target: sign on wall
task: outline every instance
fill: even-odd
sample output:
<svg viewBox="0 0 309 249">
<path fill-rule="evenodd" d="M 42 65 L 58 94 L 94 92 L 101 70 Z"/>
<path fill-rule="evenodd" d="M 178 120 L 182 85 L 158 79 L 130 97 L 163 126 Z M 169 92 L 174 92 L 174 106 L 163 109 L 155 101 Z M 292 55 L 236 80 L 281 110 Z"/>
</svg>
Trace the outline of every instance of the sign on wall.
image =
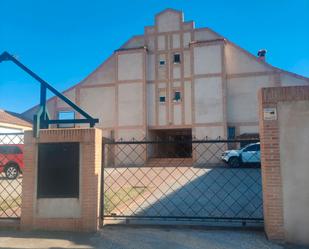
<svg viewBox="0 0 309 249">
<path fill-rule="evenodd" d="M 277 120 L 277 112 L 276 108 L 264 108 L 263 113 L 264 120 Z"/>
</svg>

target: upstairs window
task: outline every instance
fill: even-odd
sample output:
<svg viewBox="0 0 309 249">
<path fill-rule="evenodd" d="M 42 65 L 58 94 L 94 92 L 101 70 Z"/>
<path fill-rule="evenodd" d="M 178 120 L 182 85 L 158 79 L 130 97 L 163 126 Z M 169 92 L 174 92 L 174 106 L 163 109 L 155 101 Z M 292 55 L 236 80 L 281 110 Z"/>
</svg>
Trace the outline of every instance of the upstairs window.
<svg viewBox="0 0 309 249">
<path fill-rule="evenodd" d="M 174 100 L 173 98 L 174 102 L 180 102 L 181 100 L 181 95 L 180 91 L 175 91 L 174 94 Z"/>
<path fill-rule="evenodd" d="M 164 104 L 166 101 L 166 89 L 160 89 L 159 92 L 159 102 Z"/>
<path fill-rule="evenodd" d="M 174 64 L 180 64 L 181 62 L 180 54 L 178 53 L 177 53 L 173 55 L 173 60 Z"/>
<path fill-rule="evenodd" d="M 67 119 L 73 120 L 75 119 L 75 115 L 74 111 L 59 111 L 58 114 L 58 119 L 61 120 L 69 120 Z M 63 124 L 58 124 L 58 128 L 71 128 L 75 126 L 74 123 L 67 123 Z"/>
<path fill-rule="evenodd" d="M 159 63 L 160 66 L 164 66 L 166 64 L 165 60 L 160 60 Z"/>
</svg>

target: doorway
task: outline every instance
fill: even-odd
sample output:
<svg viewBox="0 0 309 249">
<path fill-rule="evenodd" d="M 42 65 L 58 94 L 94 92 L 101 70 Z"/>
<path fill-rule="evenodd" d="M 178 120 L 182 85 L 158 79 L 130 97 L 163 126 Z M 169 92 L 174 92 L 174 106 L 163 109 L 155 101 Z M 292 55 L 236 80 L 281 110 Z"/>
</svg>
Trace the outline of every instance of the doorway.
<svg viewBox="0 0 309 249">
<path fill-rule="evenodd" d="M 153 130 L 149 131 L 149 139 L 155 141 L 159 142 L 154 144 L 152 146 L 150 157 L 155 158 L 192 158 L 192 129 L 167 129 L 165 130 Z"/>
</svg>

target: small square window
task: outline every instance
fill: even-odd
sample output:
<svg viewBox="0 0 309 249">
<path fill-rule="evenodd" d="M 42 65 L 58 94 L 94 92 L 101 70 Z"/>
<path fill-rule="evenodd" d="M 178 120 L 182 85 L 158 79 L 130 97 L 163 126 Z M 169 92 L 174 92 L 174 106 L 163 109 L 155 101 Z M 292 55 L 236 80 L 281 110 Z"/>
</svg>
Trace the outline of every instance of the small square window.
<svg viewBox="0 0 309 249">
<path fill-rule="evenodd" d="M 162 103 L 165 103 L 166 101 L 166 97 L 164 96 L 160 96 L 159 100 L 161 104 Z"/>
<path fill-rule="evenodd" d="M 58 114 L 58 119 L 61 120 L 73 120 L 75 119 L 75 115 L 74 111 L 59 111 Z M 73 122 L 71 123 L 58 124 L 58 128 L 70 128 L 75 127 L 74 123 Z"/>
<path fill-rule="evenodd" d="M 178 54 L 174 54 L 174 60 L 173 60 L 175 64 L 179 64 L 181 62 L 180 58 L 180 54 L 176 53 Z"/>
<path fill-rule="evenodd" d="M 165 60 L 160 60 L 159 63 L 160 66 L 164 66 L 166 64 Z"/>
<path fill-rule="evenodd" d="M 175 91 L 174 94 L 174 102 L 179 102 L 181 99 L 181 95 L 180 91 Z"/>
</svg>

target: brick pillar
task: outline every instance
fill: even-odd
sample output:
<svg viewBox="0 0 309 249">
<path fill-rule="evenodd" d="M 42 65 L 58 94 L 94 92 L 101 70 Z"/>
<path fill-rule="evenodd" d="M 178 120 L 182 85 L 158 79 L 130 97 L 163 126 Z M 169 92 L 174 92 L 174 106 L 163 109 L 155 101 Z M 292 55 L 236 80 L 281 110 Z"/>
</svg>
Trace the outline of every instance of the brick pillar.
<svg viewBox="0 0 309 249">
<path fill-rule="evenodd" d="M 264 108 L 276 108 L 275 103 L 264 103 L 260 103 L 260 131 L 261 153 L 261 163 L 263 199 L 263 207 L 264 215 L 265 231 L 269 239 L 282 240 L 284 236 L 283 227 L 283 215 L 282 192 L 279 147 L 278 120 L 271 120 L 267 121 L 263 119 L 263 112 Z M 263 92 L 260 92 L 260 102 L 263 97 Z"/>
<path fill-rule="evenodd" d="M 56 230 L 79 231 L 95 231 L 98 229 L 100 220 L 100 197 L 101 171 L 102 133 L 100 129 L 91 128 L 89 129 L 56 129 L 40 130 L 40 138 L 33 138 L 31 131 L 25 133 L 25 149 L 24 153 L 25 167 L 23 175 L 22 205 L 21 222 L 21 228 L 25 230 L 34 229 Z M 51 215 L 39 214 L 40 209 L 39 200 L 36 195 L 37 191 L 37 165 L 38 143 L 55 143 L 58 142 L 80 142 L 80 174 L 79 179 L 80 187 L 79 198 L 75 199 L 71 198 L 78 210 L 78 214 L 73 217 L 66 217 L 62 214 L 61 208 Z M 66 202 L 71 201 L 67 199 L 44 198 L 45 206 L 50 201 L 55 205 L 55 201 Z"/>
<path fill-rule="evenodd" d="M 284 87 L 262 88 L 259 93 L 259 117 L 261 148 L 261 162 L 263 198 L 264 221 L 265 225 L 265 231 L 269 239 L 276 240 L 286 240 L 286 230 L 284 224 L 283 184 L 282 177 L 280 157 L 280 134 L 279 132 L 280 118 L 277 112 L 277 107 L 279 102 L 289 102 L 305 100 L 309 100 L 309 86 L 296 86 L 292 87 Z M 304 134 L 305 137 L 308 134 Z"/>
</svg>

